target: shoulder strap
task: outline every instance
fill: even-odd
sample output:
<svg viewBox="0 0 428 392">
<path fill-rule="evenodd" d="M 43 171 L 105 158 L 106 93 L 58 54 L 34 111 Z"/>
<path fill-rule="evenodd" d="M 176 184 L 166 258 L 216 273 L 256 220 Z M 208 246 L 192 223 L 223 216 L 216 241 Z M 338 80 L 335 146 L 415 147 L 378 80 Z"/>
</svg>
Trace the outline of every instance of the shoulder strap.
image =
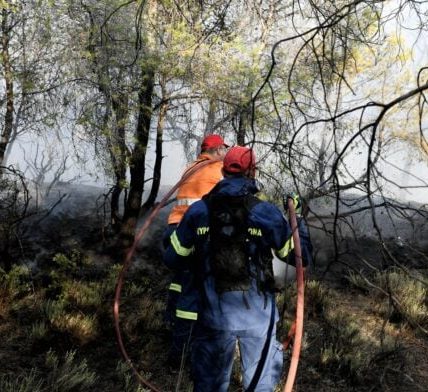
<svg viewBox="0 0 428 392">
<path fill-rule="evenodd" d="M 244 200 L 244 205 L 246 208 L 248 212 L 252 210 L 253 207 L 263 201 L 259 199 L 259 198 L 252 194 L 246 194 Z M 217 183 L 211 191 L 207 194 L 202 197 L 202 200 L 206 203 L 208 210 L 210 207 L 211 203 L 211 199 L 214 195 L 219 185 L 219 183 Z M 226 195 L 225 198 L 227 197 Z"/>
<path fill-rule="evenodd" d="M 199 159 L 198 159 L 190 164 L 189 165 L 185 170 L 182 176 L 183 177 L 193 168 L 199 164 L 208 160 L 212 160 L 208 157 L 204 156 Z"/>
<path fill-rule="evenodd" d="M 246 206 L 249 212 L 255 205 L 256 205 L 263 201 L 259 199 L 259 198 L 252 194 L 248 194 L 246 198 L 245 199 Z"/>
</svg>

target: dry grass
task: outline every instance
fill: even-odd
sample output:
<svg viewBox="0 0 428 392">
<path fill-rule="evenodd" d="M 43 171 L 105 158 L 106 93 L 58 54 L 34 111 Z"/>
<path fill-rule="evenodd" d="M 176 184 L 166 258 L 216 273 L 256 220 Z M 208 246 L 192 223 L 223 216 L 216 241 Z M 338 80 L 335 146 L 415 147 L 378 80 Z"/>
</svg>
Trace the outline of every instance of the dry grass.
<svg viewBox="0 0 428 392">
<path fill-rule="evenodd" d="M 428 351 L 424 350 L 424 344 L 416 350 L 413 343 L 418 338 L 407 329 L 405 323 L 393 324 L 379 312 L 379 297 L 374 295 L 364 287 L 364 290 L 354 291 L 348 287 L 328 286 L 321 281 L 307 281 L 305 293 L 305 321 L 304 336 L 297 381 L 297 390 L 314 391 L 367 391 L 367 385 L 373 385 L 373 391 L 420 391 L 421 367 L 427 370 Z M 285 311 L 291 319 L 294 314 L 295 293 L 294 289 L 288 289 L 288 296 L 290 305 Z M 418 371 L 413 370 L 414 363 L 418 363 Z M 426 374 L 423 382 L 427 381 Z"/>
<path fill-rule="evenodd" d="M 387 270 L 378 272 L 371 276 L 365 276 L 361 274 L 350 273 L 348 279 L 352 285 L 365 291 L 378 300 L 377 304 L 377 308 L 381 316 L 395 322 L 408 322 L 412 327 L 428 328 L 428 304 L 427 295 L 428 279 L 417 271 L 406 271 L 399 269 L 393 268 Z"/>
<path fill-rule="evenodd" d="M 428 326 L 428 319 L 427 294 L 428 280 L 421 276 L 417 276 L 418 280 L 414 277 L 403 271 L 394 269 L 394 270 L 378 273 L 375 278 L 376 283 L 380 286 L 383 291 L 390 294 L 394 300 L 394 311 L 399 317 L 409 321 L 411 325 L 415 325 Z M 389 307 L 385 303 L 382 308 L 383 314 L 388 314 Z"/>
<path fill-rule="evenodd" d="M 97 379 L 96 374 L 88 369 L 87 363 L 85 359 L 79 361 L 75 359 L 76 351 L 71 351 L 66 353 L 63 359 L 60 360 L 57 354 L 50 350 L 46 353 L 44 364 L 48 370 L 47 375 L 43 375 L 37 368 L 33 368 L 28 371 L 17 376 L 12 374 L 4 375 L 0 375 L 0 391 L 5 392 L 54 392 L 91 391 Z"/>
</svg>

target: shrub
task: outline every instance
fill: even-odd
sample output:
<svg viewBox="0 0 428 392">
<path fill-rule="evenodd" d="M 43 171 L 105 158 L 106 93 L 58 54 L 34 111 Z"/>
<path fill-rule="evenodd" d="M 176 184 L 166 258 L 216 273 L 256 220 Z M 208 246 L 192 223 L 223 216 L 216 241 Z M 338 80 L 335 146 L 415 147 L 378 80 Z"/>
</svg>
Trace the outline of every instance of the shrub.
<svg viewBox="0 0 428 392">
<path fill-rule="evenodd" d="M 359 327 L 356 323 L 350 316 L 331 312 L 326 313 L 326 325 L 324 329 L 324 334 L 323 346 L 320 353 L 320 366 L 327 367 L 355 379 L 359 379 L 366 368 L 368 364 L 367 356 L 363 352 L 364 341 L 361 336 L 359 331 Z"/>
<path fill-rule="evenodd" d="M 119 377 L 123 378 L 124 385 L 123 386 L 123 392 L 149 392 L 149 389 L 144 388 L 138 384 L 134 375 L 130 369 L 129 365 L 122 361 L 119 361 L 116 367 L 116 372 L 118 373 Z"/>
<path fill-rule="evenodd" d="M 3 292 L 3 296 L 14 298 L 22 295 L 27 294 L 32 291 L 31 278 L 31 270 L 27 266 L 23 265 L 13 265 L 11 270 L 7 274 L 4 270 L 0 269 L 0 287 Z"/>
<path fill-rule="evenodd" d="M 356 287 L 375 294 L 379 298 L 383 300 L 379 302 L 381 314 L 389 318 L 390 321 L 400 322 L 406 320 L 412 325 L 428 326 L 428 321 L 427 290 L 428 282 L 426 278 L 420 275 L 415 271 L 408 272 L 394 268 L 393 269 L 377 272 L 374 276 L 365 278 L 361 274 L 349 273 L 348 278 L 349 282 Z M 391 304 L 390 297 L 394 306 L 391 313 Z"/>
<path fill-rule="evenodd" d="M 97 282 L 84 282 L 73 280 L 67 280 L 63 282 L 62 293 L 61 295 L 67 303 L 72 303 L 76 305 L 86 307 L 86 306 L 101 307 L 103 300 L 103 287 L 101 283 Z"/>
<path fill-rule="evenodd" d="M 65 312 L 65 302 L 61 300 L 52 300 L 48 299 L 44 304 L 44 312 L 46 316 L 50 323 L 54 323 L 56 319 L 60 318 Z"/>
<path fill-rule="evenodd" d="M 77 364 L 75 360 L 76 351 L 70 351 L 66 353 L 63 363 L 61 363 L 57 355 L 52 351 L 50 349 L 46 355 L 46 364 L 50 370 L 46 382 L 50 391 L 55 392 L 64 392 L 76 390 L 82 391 L 94 389 L 90 388 L 94 385 L 97 379 L 96 374 L 88 369 L 87 363 L 85 359 L 77 361 Z"/>
<path fill-rule="evenodd" d="M 386 292 L 391 292 L 392 296 L 396 299 L 393 316 L 397 319 L 407 319 L 412 325 L 416 324 L 424 326 L 428 325 L 427 288 L 427 283 L 423 277 L 411 276 L 407 273 L 401 270 L 393 269 L 395 270 L 379 272 L 376 276 L 376 283 Z M 385 302 L 382 310 L 388 313 L 387 305 Z"/>
<path fill-rule="evenodd" d="M 321 282 L 312 280 L 306 283 L 305 292 L 305 305 L 307 312 L 311 315 L 322 315 L 329 306 L 330 304 L 329 292 L 323 285 Z"/>
<path fill-rule="evenodd" d="M 74 271 L 77 267 L 86 266 L 90 265 L 91 263 L 90 259 L 86 256 L 78 249 L 72 249 L 68 255 L 62 253 L 58 253 L 53 257 L 53 261 L 60 270 L 67 271 Z"/>
<path fill-rule="evenodd" d="M 76 363 L 75 358 L 75 351 L 67 352 L 62 363 L 54 352 L 50 350 L 46 355 L 45 363 L 48 369 L 47 376 L 43 374 L 36 368 L 32 368 L 28 374 L 8 375 L 4 375 L 0 376 L 0 390 L 3 392 L 53 392 L 84 391 L 91 391 L 93 386 L 97 380 L 95 373 L 89 370 L 85 359 Z"/>
<path fill-rule="evenodd" d="M 41 392 L 46 390 L 43 387 L 43 380 L 38 377 L 38 373 L 35 369 L 31 369 L 31 370 L 28 374 L 24 374 L 16 375 L 17 374 L 9 375 L 0 375 L 0 391 L 5 392 Z"/>
<path fill-rule="evenodd" d="M 30 339 L 35 340 L 39 340 L 44 339 L 47 335 L 48 331 L 48 327 L 44 321 L 39 321 L 41 322 L 36 322 L 32 324 L 29 336 Z"/>
<path fill-rule="evenodd" d="M 353 272 L 354 271 L 349 271 L 347 275 L 345 277 L 349 282 L 351 285 L 366 292 L 369 290 L 369 286 L 365 278 L 359 273 Z"/>
<path fill-rule="evenodd" d="M 45 304 L 45 314 L 52 326 L 63 332 L 68 332 L 82 344 L 84 344 L 96 338 L 98 334 L 98 322 L 95 315 L 85 315 L 81 313 L 71 312 L 66 311 L 66 302 L 62 300 L 54 301 L 49 299 Z"/>
</svg>

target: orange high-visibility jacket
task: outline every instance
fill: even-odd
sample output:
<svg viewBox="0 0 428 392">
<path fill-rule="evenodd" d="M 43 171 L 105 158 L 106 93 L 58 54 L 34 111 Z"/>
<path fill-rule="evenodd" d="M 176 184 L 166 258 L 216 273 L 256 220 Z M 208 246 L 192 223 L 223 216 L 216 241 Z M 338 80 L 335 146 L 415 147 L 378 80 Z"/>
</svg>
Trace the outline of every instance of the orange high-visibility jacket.
<svg viewBox="0 0 428 392">
<path fill-rule="evenodd" d="M 168 224 L 178 224 L 191 204 L 201 199 L 205 194 L 209 193 L 214 186 L 223 178 L 221 171 L 223 165 L 223 161 L 216 161 L 215 163 L 209 164 L 198 170 L 194 173 L 186 180 L 180 186 L 176 197 L 177 201 L 168 218 Z M 212 158 L 208 155 L 204 154 L 199 154 L 198 159 L 188 166 L 184 174 L 198 163 Z"/>
</svg>

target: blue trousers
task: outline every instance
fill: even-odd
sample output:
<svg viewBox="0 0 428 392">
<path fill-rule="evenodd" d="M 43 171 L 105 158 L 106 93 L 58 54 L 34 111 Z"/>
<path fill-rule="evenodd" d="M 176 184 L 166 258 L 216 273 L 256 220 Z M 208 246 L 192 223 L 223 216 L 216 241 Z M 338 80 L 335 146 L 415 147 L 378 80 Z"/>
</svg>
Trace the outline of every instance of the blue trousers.
<svg viewBox="0 0 428 392">
<path fill-rule="evenodd" d="M 167 303 L 165 315 L 165 320 L 167 324 L 171 326 L 172 332 L 172 338 L 168 360 L 171 365 L 180 365 L 183 354 L 189 355 L 190 350 L 190 343 L 192 336 L 192 330 L 195 320 L 181 318 L 176 316 L 177 309 L 184 311 L 188 311 L 195 312 L 193 299 L 194 293 L 188 293 L 187 289 L 190 283 L 188 274 L 181 271 L 176 271 L 171 282 L 180 287 L 180 291 L 169 289 L 168 292 Z M 162 239 L 164 248 L 168 248 L 170 241 L 170 236 L 177 226 L 176 224 L 170 224 L 165 231 Z"/>
<path fill-rule="evenodd" d="M 190 350 L 192 338 L 192 331 L 195 321 L 183 319 L 176 317 L 173 328 L 172 333 L 172 340 L 168 357 L 168 362 L 172 365 L 178 368 L 184 356 L 184 361 L 187 362 L 190 357 Z"/>
<path fill-rule="evenodd" d="M 227 392 L 229 386 L 236 346 L 236 342 L 238 342 L 244 389 L 247 389 L 253 377 L 260 359 L 262 350 L 266 341 L 266 330 L 264 337 L 258 329 L 239 331 L 220 331 L 198 326 L 192 348 L 192 376 L 194 383 L 194 392 Z M 261 375 L 255 391 L 260 392 L 272 392 L 280 380 L 282 374 L 283 358 L 282 346 L 275 338 L 275 328 L 273 328 L 269 349 Z"/>
</svg>

